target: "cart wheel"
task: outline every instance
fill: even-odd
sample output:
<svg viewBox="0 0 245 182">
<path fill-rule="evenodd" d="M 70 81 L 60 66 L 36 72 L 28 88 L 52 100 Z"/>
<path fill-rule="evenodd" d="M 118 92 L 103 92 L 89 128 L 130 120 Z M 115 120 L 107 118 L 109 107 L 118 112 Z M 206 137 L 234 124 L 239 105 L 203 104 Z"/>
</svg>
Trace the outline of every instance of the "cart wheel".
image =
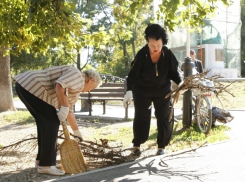
<svg viewBox="0 0 245 182">
<path fill-rule="evenodd" d="M 202 96 L 198 98 L 196 103 L 197 105 L 196 107 L 197 123 L 200 130 L 202 132 L 206 134 L 208 134 L 210 132 L 212 124 L 212 107 L 208 97 L 204 96 Z"/>
</svg>

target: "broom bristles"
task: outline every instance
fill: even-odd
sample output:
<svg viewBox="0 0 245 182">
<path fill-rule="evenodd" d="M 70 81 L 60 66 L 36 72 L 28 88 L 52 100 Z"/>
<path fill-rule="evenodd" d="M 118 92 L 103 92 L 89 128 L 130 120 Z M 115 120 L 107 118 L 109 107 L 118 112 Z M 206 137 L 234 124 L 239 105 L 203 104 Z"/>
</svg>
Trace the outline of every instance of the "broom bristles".
<svg viewBox="0 0 245 182">
<path fill-rule="evenodd" d="M 62 167 L 66 173 L 74 174 L 79 173 L 86 171 L 87 167 L 87 165 L 86 161 L 78 144 L 75 140 L 69 139 L 64 141 L 63 141 L 60 147 L 61 163 Z"/>
</svg>

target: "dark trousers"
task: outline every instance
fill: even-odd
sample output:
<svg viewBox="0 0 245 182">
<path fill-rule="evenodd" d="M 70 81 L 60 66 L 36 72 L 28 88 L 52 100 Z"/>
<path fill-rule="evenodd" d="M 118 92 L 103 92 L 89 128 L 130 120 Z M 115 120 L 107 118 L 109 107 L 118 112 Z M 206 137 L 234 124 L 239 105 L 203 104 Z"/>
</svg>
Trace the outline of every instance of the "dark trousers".
<svg viewBox="0 0 245 182">
<path fill-rule="evenodd" d="M 20 84 L 16 83 L 16 91 L 20 99 L 25 105 L 31 114 L 35 119 L 37 127 L 38 147 L 38 152 L 36 160 L 40 160 L 39 166 L 51 166 L 56 165 L 57 145 L 57 136 L 59 128 L 60 122 L 57 115 L 56 109 L 42 100 L 32 94 L 23 88 Z"/>
<path fill-rule="evenodd" d="M 135 109 L 135 115 L 133 124 L 133 128 L 134 138 L 132 142 L 135 146 L 139 146 L 143 143 L 146 142 L 149 136 L 150 127 L 151 115 L 151 109 L 150 107 L 152 102 L 153 102 L 155 110 L 155 116 L 157 120 L 157 132 L 158 130 L 157 140 L 158 148 L 165 148 L 169 143 L 172 136 L 173 126 L 173 118 L 169 123 L 169 118 L 171 106 L 171 99 L 170 97 L 166 99 L 165 96 L 159 97 L 146 97 L 141 95 L 136 92 L 133 92 L 134 103 Z"/>
</svg>

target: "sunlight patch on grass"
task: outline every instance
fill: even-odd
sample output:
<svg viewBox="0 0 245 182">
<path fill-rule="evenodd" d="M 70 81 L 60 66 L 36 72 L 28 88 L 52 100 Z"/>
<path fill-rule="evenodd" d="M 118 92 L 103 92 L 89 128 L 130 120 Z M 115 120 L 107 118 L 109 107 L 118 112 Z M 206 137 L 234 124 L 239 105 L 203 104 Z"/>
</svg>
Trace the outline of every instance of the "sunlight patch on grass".
<svg viewBox="0 0 245 182">
<path fill-rule="evenodd" d="M 174 130 L 172 139 L 170 143 L 167 147 L 167 151 L 168 150 L 172 152 L 189 148 L 194 148 L 200 146 L 204 143 L 206 142 L 209 143 L 213 143 L 229 139 L 229 138 L 225 132 L 226 131 L 230 130 L 230 128 L 226 126 L 222 125 L 215 126 L 215 127 L 211 129 L 210 133 L 207 135 L 203 133 L 200 132 L 197 125 L 193 125 L 190 129 L 191 130 L 186 130 L 182 131 L 178 130 Z M 183 125 L 180 123 L 176 124 L 179 125 Z"/>
<path fill-rule="evenodd" d="M 86 128 L 86 130 L 90 130 L 91 135 L 85 137 L 89 140 L 102 139 L 106 139 L 112 141 L 116 141 L 120 143 L 123 143 L 125 147 L 129 147 L 133 138 L 132 127 L 120 126 L 107 126 L 99 128 L 92 127 Z"/>
<path fill-rule="evenodd" d="M 177 123 L 179 124 L 175 124 L 172 139 L 170 143 L 165 149 L 171 152 L 186 149 L 192 147 L 196 147 L 201 145 L 205 142 L 209 143 L 213 143 L 229 139 L 225 132 L 225 131 L 229 130 L 229 127 L 221 125 L 215 127 L 211 130 L 210 134 L 206 135 L 200 132 L 197 126 L 191 127 L 189 131 L 178 132 L 181 127 L 182 129 L 182 123 Z M 123 148 L 132 147 L 133 131 L 132 127 L 128 127 L 122 126 L 120 127 L 111 125 L 113 126 L 106 126 L 101 128 L 97 128 L 91 127 L 86 129 L 90 130 L 91 135 L 86 137 L 88 140 L 101 139 L 106 139 L 112 141 L 116 141 L 123 144 Z M 157 126 L 151 126 L 149 137 L 145 143 L 140 146 L 143 148 L 157 148 Z"/>
<path fill-rule="evenodd" d="M 2 123 L 6 123 L 23 124 L 29 124 L 35 122 L 35 120 L 32 116 L 28 111 L 17 111 L 15 112 L 10 114 L 6 114 L 2 115 L 1 120 L 4 122 Z"/>
</svg>

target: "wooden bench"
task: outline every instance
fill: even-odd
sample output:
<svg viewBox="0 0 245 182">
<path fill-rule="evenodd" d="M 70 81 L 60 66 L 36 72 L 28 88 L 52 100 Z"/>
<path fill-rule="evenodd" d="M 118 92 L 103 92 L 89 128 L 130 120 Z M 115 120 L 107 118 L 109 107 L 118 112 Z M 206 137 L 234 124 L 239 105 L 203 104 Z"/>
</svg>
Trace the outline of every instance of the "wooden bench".
<svg viewBox="0 0 245 182">
<path fill-rule="evenodd" d="M 79 101 L 80 99 L 81 101 L 81 105 L 82 107 L 82 102 L 86 102 L 88 103 L 89 111 L 89 116 L 92 116 L 92 107 L 93 103 L 98 102 L 100 102 L 103 106 L 103 114 L 106 114 L 106 102 L 109 101 L 115 100 L 119 101 L 123 101 L 124 96 L 127 90 L 127 88 L 126 79 L 121 78 L 119 77 L 108 75 L 102 75 L 101 73 L 101 75 L 103 82 L 101 86 L 93 90 L 92 90 L 88 93 L 80 93 Z M 128 116 L 128 108 L 129 107 L 125 108 L 125 117 L 127 120 Z"/>
</svg>

